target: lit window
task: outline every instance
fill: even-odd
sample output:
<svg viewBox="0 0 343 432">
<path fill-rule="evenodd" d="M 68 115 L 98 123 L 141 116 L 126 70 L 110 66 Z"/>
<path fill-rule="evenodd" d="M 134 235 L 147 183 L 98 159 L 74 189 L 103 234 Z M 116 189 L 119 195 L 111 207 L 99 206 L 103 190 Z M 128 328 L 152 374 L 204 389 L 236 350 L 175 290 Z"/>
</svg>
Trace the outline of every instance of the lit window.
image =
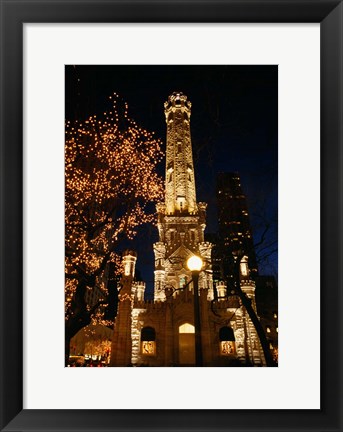
<svg viewBox="0 0 343 432">
<path fill-rule="evenodd" d="M 156 351 L 156 344 L 155 340 L 156 336 L 155 331 L 152 327 L 146 327 L 142 329 L 141 334 L 141 348 L 142 354 L 151 356 L 155 355 Z"/>
<path fill-rule="evenodd" d="M 195 333 L 195 327 L 187 322 L 179 327 L 179 333 Z"/>
<path fill-rule="evenodd" d="M 277 313 L 275 311 L 273 317 L 274 315 L 274 319 L 278 318 L 277 317 Z"/>
<path fill-rule="evenodd" d="M 220 355 L 227 356 L 231 355 L 235 353 L 235 338 L 234 333 L 231 327 L 222 327 L 219 332 L 220 348 Z"/>
<path fill-rule="evenodd" d="M 271 343 L 269 343 L 269 348 L 272 349 L 273 349 L 273 344 Z"/>
<path fill-rule="evenodd" d="M 247 276 L 248 274 L 248 266 L 246 261 L 244 261 L 240 263 L 241 274 L 244 276 Z"/>
<path fill-rule="evenodd" d="M 269 333 L 271 333 L 271 329 L 268 325 L 266 328 L 266 332 Z"/>
<path fill-rule="evenodd" d="M 150 355 L 151 356 L 155 355 L 155 350 L 156 348 L 155 341 L 142 341 L 142 354 L 146 355 Z"/>
<path fill-rule="evenodd" d="M 220 344 L 220 354 L 224 356 L 227 355 L 227 356 L 233 354 L 234 354 L 234 344 L 236 344 L 232 341 L 221 341 Z"/>
<path fill-rule="evenodd" d="M 187 281 L 187 277 L 185 276 L 180 276 L 179 281 L 179 288 L 183 288 L 186 285 Z"/>
<path fill-rule="evenodd" d="M 278 327 L 276 327 L 276 331 L 278 334 Z"/>
</svg>

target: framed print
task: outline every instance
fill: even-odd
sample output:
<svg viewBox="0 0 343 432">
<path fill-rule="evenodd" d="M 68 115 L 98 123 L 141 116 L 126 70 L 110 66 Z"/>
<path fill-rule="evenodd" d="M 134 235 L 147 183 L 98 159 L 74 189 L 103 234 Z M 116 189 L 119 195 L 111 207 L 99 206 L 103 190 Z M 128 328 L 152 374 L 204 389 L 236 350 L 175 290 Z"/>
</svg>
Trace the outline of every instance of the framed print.
<svg viewBox="0 0 343 432">
<path fill-rule="evenodd" d="M 192 2 L 71 1 L 19 2 L 1 0 L 2 55 L 1 60 L 1 200 L 1 427 L 3 431 L 28 430 L 302 430 L 341 431 L 340 401 L 342 397 L 341 255 L 342 71 L 342 1 Z M 259 181 L 268 177 L 268 185 L 279 220 L 270 244 L 279 243 L 279 265 L 271 258 L 280 276 L 278 299 L 268 313 L 257 305 L 258 281 L 254 276 L 254 256 L 250 253 L 245 188 L 255 192 L 260 204 L 267 187 Z M 140 221 L 148 221 L 156 215 L 158 228 L 146 248 L 147 233 L 133 249 L 130 237 L 117 257 L 111 241 L 125 233 L 133 234 Z M 206 222 L 211 225 L 211 206 L 205 219 L 205 201 L 211 200 L 209 166 L 216 174 L 219 215 L 218 233 L 204 231 Z M 120 205 L 108 213 L 113 193 L 123 180 Z M 245 184 L 244 163 L 257 173 L 254 184 Z M 123 209 L 129 192 L 127 175 L 135 185 L 129 207 Z M 109 153 L 112 136 L 120 136 L 121 145 Z M 109 305 L 104 287 L 114 293 L 118 303 Z M 229 253 L 220 230 L 220 221 L 229 235 Z M 144 199 L 158 202 L 156 210 L 144 206 Z M 111 96 L 111 108 L 105 108 L 101 98 Z M 106 329 L 98 331 L 94 310 Z M 90 147 L 98 159 L 87 164 Z M 230 215 L 235 205 L 243 219 Z M 232 165 L 225 163 L 229 148 Z M 224 255 L 234 258 L 224 266 Z M 94 229 L 94 214 L 101 223 Z M 96 203 L 86 200 L 96 195 Z M 227 198 L 220 204 L 220 193 Z"/>
</svg>

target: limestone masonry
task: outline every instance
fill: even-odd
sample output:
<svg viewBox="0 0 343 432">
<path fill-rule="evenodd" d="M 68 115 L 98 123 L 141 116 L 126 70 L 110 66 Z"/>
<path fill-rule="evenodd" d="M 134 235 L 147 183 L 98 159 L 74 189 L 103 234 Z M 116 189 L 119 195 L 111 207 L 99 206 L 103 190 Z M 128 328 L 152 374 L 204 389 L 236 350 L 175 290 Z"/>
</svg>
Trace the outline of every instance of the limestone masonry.
<svg viewBox="0 0 343 432">
<path fill-rule="evenodd" d="M 191 366 L 195 364 L 194 301 L 192 275 L 186 266 L 187 259 L 193 255 L 201 257 L 205 265 L 199 275 L 199 309 L 201 328 L 201 343 L 204 366 L 237 366 L 242 365 L 265 366 L 264 356 L 256 330 L 238 296 L 233 295 L 227 296 L 225 283 L 220 281 L 214 289 L 212 276 L 211 255 L 212 244 L 203 240 L 206 223 L 206 203 L 197 202 L 190 127 L 191 103 L 183 93 L 173 93 L 164 104 L 167 132 L 166 164 L 165 175 L 165 203 L 157 205 L 157 209 L 159 241 L 153 245 L 155 257 L 154 301 L 144 301 L 145 282 L 134 282 L 135 265 L 137 257 L 135 251 L 126 251 L 123 258 L 124 269 L 119 296 L 118 314 L 116 318 L 112 343 L 111 366 Z M 255 308 L 255 283 L 251 280 L 246 256 L 240 264 L 240 281 L 242 289 L 252 301 Z"/>
</svg>

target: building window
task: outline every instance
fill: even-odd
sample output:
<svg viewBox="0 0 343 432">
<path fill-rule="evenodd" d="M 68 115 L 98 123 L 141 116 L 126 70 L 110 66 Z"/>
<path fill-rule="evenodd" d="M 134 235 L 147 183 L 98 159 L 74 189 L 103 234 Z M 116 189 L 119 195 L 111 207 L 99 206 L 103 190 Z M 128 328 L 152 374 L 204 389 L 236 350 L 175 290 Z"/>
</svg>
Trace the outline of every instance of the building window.
<svg viewBox="0 0 343 432">
<path fill-rule="evenodd" d="M 195 333 L 195 327 L 189 323 L 185 323 L 179 327 L 179 333 Z"/>
<path fill-rule="evenodd" d="M 147 355 L 154 356 L 156 350 L 155 341 L 142 341 L 142 354 Z"/>
<path fill-rule="evenodd" d="M 228 356 L 234 354 L 235 354 L 235 338 L 234 333 L 231 327 L 222 327 L 219 332 L 220 348 L 220 355 L 224 356 Z"/>
<path fill-rule="evenodd" d="M 275 311 L 273 315 L 274 319 L 277 319 L 277 314 Z"/>
<path fill-rule="evenodd" d="M 266 326 L 266 331 L 267 333 L 271 333 L 271 329 L 270 326 Z"/>
<path fill-rule="evenodd" d="M 179 288 L 183 288 L 187 283 L 187 276 L 185 276 L 183 275 L 179 277 Z"/>
<path fill-rule="evenodd" d="M 146 327 L 142 329 L 141 334 L 141 348 L 142 354 L 150 356 L 154 356 L 156 353 L 156 336 L 154 328 L 150 327 Z"/>
</svg>

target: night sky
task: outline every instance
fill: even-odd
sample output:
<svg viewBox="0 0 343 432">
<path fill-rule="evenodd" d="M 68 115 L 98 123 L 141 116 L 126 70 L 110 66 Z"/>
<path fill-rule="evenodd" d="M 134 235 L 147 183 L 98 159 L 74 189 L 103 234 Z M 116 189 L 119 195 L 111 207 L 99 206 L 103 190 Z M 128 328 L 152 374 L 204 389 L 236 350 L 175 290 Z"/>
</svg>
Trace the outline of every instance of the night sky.
<svg viewBox="0 0 343 432">
<path fill-rule="evenodd" d="M 191 129 L 197 196 L 197 201 L 208 202 L 208 218 L 206 232 L 215 232 L 217 228 L 217 216 L 215 192 L 216 173 L 221 172 L 239 172 L 243 191 L 247 198 L 254 240 L 257 244 L 267 223 L 272 226 L 268 231 L 261 255 L 269 256 L 259 264 L 260 274 L 272 274 L 277 277 L 277 252 L 270 253 L 277 245 L 278 158 L 278 66 L 66 66 L 66 120 L 83 120 L 91 115 L 103 113 L 109 106 L 108 97 L 116 91 L 129 105 L 129 115 L 141 126 L 151 131 L 155 131 L 157 137 L 161 138 L 165 149 L 166 139 L 166 128 L 163 104 L 172 92 L 177 91 L 184 93 L 192 103 Z M 143 228 L 137 238 L 130 246 L 138 251 L 137 268 L 150 291 L 153 286 L 153 254 L 152 243 L 158 240 L 156 228 L 148 226 Z M 165 167 L 162 163 L 158 170 L 164 176 Z"/>
</svg>

